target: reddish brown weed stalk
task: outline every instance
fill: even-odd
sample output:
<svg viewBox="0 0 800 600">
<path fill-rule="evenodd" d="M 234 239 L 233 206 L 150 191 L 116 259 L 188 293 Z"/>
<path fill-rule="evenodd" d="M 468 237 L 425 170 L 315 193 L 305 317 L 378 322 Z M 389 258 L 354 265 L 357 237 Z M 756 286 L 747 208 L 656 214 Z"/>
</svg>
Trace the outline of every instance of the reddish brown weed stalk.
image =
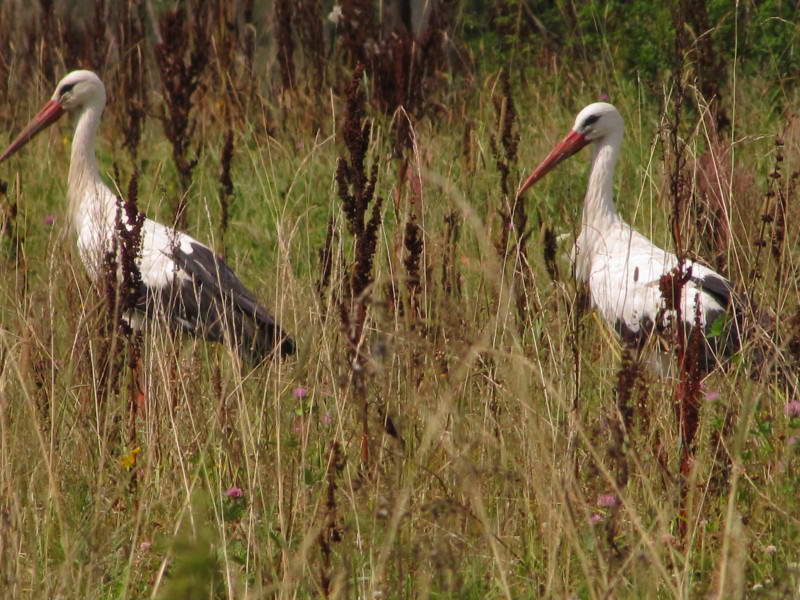
<svg viewBox="0 0 800 600">
<path fill-rule="evenodd" d="M 295 77 L 294 54 L 294 43 L 292 33 L 292 12 L 291 8 L 292 4 L 289 0 L 275 0 L 274 6 L 275 16 L 275 32 L 278 49 L 278 60 L 283 90 L 288 90 L 294 88 Z"/>
<path fill-rule="evenodd" d="M 141 139 L 147 107 L 146 96 L 145 66 L 142 45 L 145 38 L 144 27 L 145 19 L 143 2 L 130 1 L 121 3 L 118 31 L 122 66 L 119 71 L 119 103 L 122 113 L 123 144 L 135 166 L 138 156 L 138 149 Z"/>
<path fill-rule="evenodd" d="M 680 137 L 681 116 L 686 95 L 683 79 L 684 67 L 684 54 L 687 46 L 685 29 L 686 9 L 685 3 L 681 3 L 673 14 L 675 26 L 673 82 L 673 119 L 669 124 L 668 153 L 673 162 L 670 171 L 670 197 L 672 202 L 671 229 L 678 259 L 678 266 L 660 279 L 660 290 L 668 311 L 674 311 L 675 319 L 676 352 L 679 370 L 679 381 L 675 391 L 675 411 L 680 433 L 681 445 L 681 501 L 679 527 L 683 536 L 688 530 L 687 516 L 688 484 L 694 453 L 694 440 L 699 420 L 701 370 L 701 355 L 703 351 L 703 329 L 700 325 L 700 302 L 696 300 L 696 311 L 691 328 L 684 325 L 682 297 L 684 288 L 691 277 L 691 267 L 687 267 L 681 226 L 683 214 L 691 199 L 691 184 L 686 169 L 686 148 Z"/>
<path fill-rule="evenodd" d="M 226 133 L 221 159 L 221 168 L 219 181 L 220 185 L 219 192 L 220 205 L 221 209 L 220 220 L 220 236 L 223 249 L 224 247 L 224 240 L 227 232 L 229 221 L 229 217 L 230 203 L 234 193 L 234 185 L 231 176 L 231 165 L 233 154 L 233 131 L 230 127 Z"/>
<path fill-rule="evenodd" d="M 209 59 L 208 52 L 211 43 L 208 38 L 207 11 L 205 3 L 200 2 L 191 9 L 191 18 L 184 4 L 163 13 L 160 18 L 159 27 L 162 40 L 155 47 L 155 57 L 162 83 L 164 102 L 161 112 L 161 119 L 164 132 L 172 146 L 173 161 L 177 170 L 182 194 L 174 207 L 175 223 L 180 228 L 186 228 L 186 204 L 193 171 L 197 163 L 199 150 L 191 147 L 197 123 L 191 114 L 195 105 L 194 97 L 200 85 L 201 78 Z"/>
<path fill-rule="evenodd" d="M 327 482 L 326 491 L 325 514 L 325 523 L 318 537 L 322 559 L 322 563 L 320 571 L 320 581 L 324 597 L 329 598 L 331 593 L 332 565 L 332 545 L 341 541 L 342 533 L 338 513 L 338 508 L 336 498 L 337 484 L 336 480 L 346 466 L 339 442 L 333 441 L 330 448 L 326 478 Z"/>
<path fill-rule="evenodd" d="M 501 95 L 495 102 L 501 150 L 495 136 L 490 137 L 490 144 L 500 176 L 500 190 L 502 205 L 498 210 L 501 220 L 501 233 L 496 245 L 498 253 L 505 263 L 511 258 L 515 274 L 519 275 L 520 283 L 516 288 L 516 305 L 520 319 L 524 323 L 530 309 L 528 291 L 532 285 L 532 272 L 529 267 L 526 244 L 531 232 L 526 231 L 528 218 L 524 201 L 515 194 L 512 179 L 517 159 L 517 153 L 520 136 L 516 123 L 516 110 L 514 104 L 510 81 L 507 71 L 503 71 L 500 76 Z"/>
<path fill-rule="evenodd" d="M 140 271 L 137 262 L 142 250 L 142 227 L 144 223 L 144 216 L 138 209 L 138 172 L 134 171 L 129 184 L 126 198 L 117 218 L 117 234 L 119 239 L 121 280 L 119 284 L 119 303 L 120 315 L 131 312 L 142 305 L 145 293 Z M 132 445 L 136 437 L 136 417 L 141 408 L 139 404 L 145 390 L 139 389 L 140 381 L 138 376 L 142 339 L 140 331 L 135 331 L 124 321 L 120 319 L 120 325 L 127 341 L 128 351 L 128 365 L 131 372 L 130 389 L 130 411 L 129 439 Z"/>
<path fill-rule="evenodd" d="M 378 167 L 376 162 L 367 176 L 366 157 L 370 138 L 371 124 L 364 116 L 365 97 L 360 85 L 363 67 L 358 66 L 347 89 L 346 117 L 342 133 L 349 158 L 339 157 L 336 176 L 339 195 L 349 231 L 355 239 L 355 260 L 349 280 L 349 291 L 341 302 L 340 309 L 342 324 L 347 336 L 349 362 L 351 366 L 352 382 L 356 398 L 361 402 L 363 431 L 361 451 L 362 463 L 366 465 L 369 461 L 368 408 L 364 378 L 364 369 L 367 357 L 362 349 L 363 335 L 369 298 L 369 288 L 373 281 L 373 264 L 377 241 L 377 234 L 382 221 L 381 212 L 382 198 L 374 196 Z M 367 213 L 371 204 L 371 213 L 367 220 Z"/>
</svg>

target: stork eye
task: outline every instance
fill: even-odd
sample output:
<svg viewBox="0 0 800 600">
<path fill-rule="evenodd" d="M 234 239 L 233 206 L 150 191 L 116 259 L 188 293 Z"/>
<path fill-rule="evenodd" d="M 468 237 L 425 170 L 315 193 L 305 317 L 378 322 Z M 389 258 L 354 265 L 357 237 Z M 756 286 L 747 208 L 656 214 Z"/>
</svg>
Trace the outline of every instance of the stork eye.
<svg viewBox="0 0 800 600">
<path fill-rule="evenodd" d="M 72 90 L 75 85 L 75 83 L 67 83 L 62 86 L 59 91 L 59 96 L 62 96 Z"/>
<path fill-rule="evenodd" d="M 600 117 L 598 116 L 600 115 L 590 115 L 590 116 L 586 118 L 582 124 L 581 128 L 586 128 L 592 125 L 598 121 Z"/>
</svg>

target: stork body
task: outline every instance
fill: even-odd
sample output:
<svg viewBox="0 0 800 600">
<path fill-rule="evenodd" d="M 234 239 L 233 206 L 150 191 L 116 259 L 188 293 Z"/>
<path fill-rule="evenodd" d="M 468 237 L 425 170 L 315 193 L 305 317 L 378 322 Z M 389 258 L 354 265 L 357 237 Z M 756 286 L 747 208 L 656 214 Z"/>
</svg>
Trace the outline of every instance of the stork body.
<svg viewBox="0 0 800 600">
<path fill-rule="evenodd" d="M 606 321 L 626 342 L 642 344 L 655 330 L 664 330 L 675 322 L 678 311 L 668 310 L 660 286 L 661 277 L 671 272 L 679 264 L 676 255 L 660 248 L 634 229 L 618 215 L 613 200 L 613 176 L 623 137 L 624 126 L 619 112 L 609 103 L 594 103 L 583 109 L 577 116 L 574 127 L 519 188 L 520 195 L 559 163 L 589 144 L 593 143 L 591 171 L 586 193 L 580 232 L 572 252 L 576 277 L 587 284 L 592 304 Z M 699 263 L 688 260 L 684 262 L 684 273 L 690 275 L 681 290 L 680 304 L 682 325 L 691 329 L 697 322 L 705 330 L 727 311 L 732 299 L 732 286 L 726 278 Z M 730 333 L 724 340 L 730 343 L 735 336 Z"/>
<path fill-rule="evenodd" d="M 269 313 L 242 284 L 230 268 L 207 247 L 190 236 L 149 219 L 144 219 L 141 229 L 141 253 L 136 259 L 142 282 L 134 308 L 124 316 L 134 328 L 140 328 L 147 317 L 162 315 L 175 327 L 213 341 L 230 340 L 244 357 L 256 362 L 273 354 L 276 349 L 283 355 L 294 353 L 294 342 L 285 334 Z M 101 179 L 95 156 L 94 142 L 106 100 L 105 89 L 100 79 L 91 71 L 74 71 L 62 79 L 51 99 L 0 157 L 2 162 L 65 112 L 73 113 L 77 120 L 72 144 L 68 184 L 69 218 L 76 232 L 79 254 L 91 278 L 98 282 L 102 276 L 104 258 L 108 252 L 117 253 L 120 246 L 117 233 L 118 218 L 131 230 L 119 200 Z"/>
</svg>

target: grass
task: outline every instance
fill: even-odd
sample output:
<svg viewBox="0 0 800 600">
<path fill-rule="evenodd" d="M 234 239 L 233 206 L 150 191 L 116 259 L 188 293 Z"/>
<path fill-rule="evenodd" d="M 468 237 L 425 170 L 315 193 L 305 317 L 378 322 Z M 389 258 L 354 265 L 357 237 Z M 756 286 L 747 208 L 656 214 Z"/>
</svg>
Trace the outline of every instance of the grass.
<svg viewBox="0 0 800 600">
<path fill-rule="evenodd" d="M 354 398 L 347 348 L 336 305 L 353 251 L 334 182 L 343 101 L 325 90 L 315 109 L 300 91 L 263 101 L 277 119 L 269 136 L 256 113 L 236 128 L 230 225 L 225 237 L 227 261 L 298 340 L 298 357 L 250 370 L 227 348 L 168 334 L 157 324 L 144 336 L 148 405 L 130 434 L 125 370 L 118 390 L 100 384 L 106 341 L 101 334 L 102 299 L 84 273 L 64 219 L 69 129 L 65 121 L 0 168 L 9 189 L 0 206 L 18 205 L 16 246 L 5 228 L 0 308 L 0 584 L 9 598 L 408 597 L 456 598 L 789 597 L 800 587 L 797 417 L 786 414 L 787 394 L 776 381 L 752 382 L 746 358 L 708 378 L 686 502 L 686 537 L 680 535 L 680 447 L 673 403 L 675 382 L 641 369 L 642 384 L 630 388 L 634 419 L 621 444 L 614 437 L 622 349 L 593 312 L 579 312 L 566 258 L 580 215 L 588 158 L 585 153 L 560 167 L 527 198 L 533 232 L 529 242 L 532 311 L 521 317 L 515 306 L 514 264 L 503 264 L 493 245 L 499 231 L 499 177 L 488 139 L 499 131 L 492 99 L 500 90 L 494 73 L 471 92 L 455 88 L 445 93 L 447 111 L 416 122 L 413 161 L 422 175 L 423 277 L 418 317 L 407 310 L 402 248 L 409 186 L 398 183 L 388 118 L 376 116 L 367 160 L 379 163 L 377 193 L 385 199 L 365 338 L 370 464 L 361 464 L 361 407 Z M 598 80 L 571 76 L 561 66 L 512 83 L 522 143 L 511 181 L 517 182 L 569 128 L 577 109 L 607 92 L 627 121 L 626 141 L 616 183 L 620 212 L 658 243 L 670 248 L 668 184 L 658 115 L 668 93 L 643 89 L 605 68 Z M 800 128 L 783 107 L 797 106 L 798 96 L 770 97 L 768 75 L 737 79 L 732 155 L 722 168 L 744 174 L 729 203 L 734 241 L 725 255 L 726 275 L 774 314 L 784 341 L 798 334 L 798 207 L 790 204 L 781 279 L 768 250 L 754 261 L 777 134 L 785 139 L 782 186 L 800 166 Z M 219 235 L 218 173 L 224 128 L 210 90 L 201 118 L 203 151 L 190 190 L 188 232 L 213 246 Z M 169 220 L 178 181 L 159 125 L 148 119 L 143 142 L 139 203 L 148 216 Z M 329 217 L 334 220 L 334 276 L 331 290 L 321 298 L 315 287 Z M 102 169 L 127 168 L 108 117 L 98 146 Z M 544 225 L 565 236 L 557 251 L 561 281 L 551 282 L 541 253 Z M 7 140 L 50 93 L 38 90 L 21 96 Z M 685 128 L 690 165 L 709 145 L 702 127 Z M 694 252 L 709 250 L 690 217 L 685 236 Z M 461 230 L 456 242 L 448 241 L 446 221 L 452 213 Z M 319 133 L 307 130 L 306 109 L 324 124 Z M 441 273 L 448 268 L 453 286 L 446 294 Z M 473 150 L 473 161 L 465 158 L 465 136 Z"/>
</svg>

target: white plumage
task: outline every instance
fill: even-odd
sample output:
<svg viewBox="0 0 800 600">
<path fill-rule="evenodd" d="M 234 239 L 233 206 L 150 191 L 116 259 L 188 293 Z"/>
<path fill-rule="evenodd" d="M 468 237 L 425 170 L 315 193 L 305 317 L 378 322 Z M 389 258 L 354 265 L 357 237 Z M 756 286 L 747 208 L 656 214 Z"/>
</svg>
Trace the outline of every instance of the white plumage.
<svg viewBox="0 0 800 600">
<path fill-rule="evenodd" d="M 616 108 L 606 103 L 594 103 L 583 109 L 578 115 L 571 131 L 552 151 L 520 187 L 518 194 L 522 193 L 563 160 L 574 154 L 589 143 L 593 144 L 592 165 L 587 188 L 580 232 L 572 254 L 577 279 L 587 283 L 592 303 L 609 325 L 627 342 L 643 343 L 653 331 L 666 328 L 676 319 L 675 311 L 666 311 L 666 303 L 659 285 L 662 277 L 679 265 L 676 255 L 661 249 L 635 230 L 618 215 L 613 200 L 613 176 L 623 136 L 623 120 Z M 731 284 L 722 276 L 701 264 L 686 260 L 684 272 L 691 275 L 681 291 L 681 318 L 687 327 L 694 326 L 698 313 L 700 325 L 706 329 L 728 310 L 732 294 Z M 725 341 L 730 342 L 737 336 L 729 335 Z"/>
<path fill-rule="evenodd" d="M 141 228 L 141 252 L 137 260 L 143 285 L 137 298 L 136 309 L 124 316 L 135 327 L 140 327 L 145 316 L 162 315 L 176 327 L 214 341 L 231 340 L 245 357 L 258 361 L 272 354 L 276 348 L 284 355 L 294 353 L 294 344 L 265 309 L 242 284 L 228 266 L 208 248 L 190 236 L 146 218 Z M 95 156 L 94 142 L 106 100 L 105 86 L 93 71 L 73 71 L 62 79 L 51 99 L 0 157 L 0 163 L 27 143 L 31 138 L 56 120 L 65 112 L 73 113 L 77 120 L 72 145 L 68 183 L 69 217 L 76 232 L 79 254 L 90 276 L 96 281 L 101 278 L 105 253 L 118 250 L 116 227 L 121 202 L 101 180 Z"/>
</svg>

